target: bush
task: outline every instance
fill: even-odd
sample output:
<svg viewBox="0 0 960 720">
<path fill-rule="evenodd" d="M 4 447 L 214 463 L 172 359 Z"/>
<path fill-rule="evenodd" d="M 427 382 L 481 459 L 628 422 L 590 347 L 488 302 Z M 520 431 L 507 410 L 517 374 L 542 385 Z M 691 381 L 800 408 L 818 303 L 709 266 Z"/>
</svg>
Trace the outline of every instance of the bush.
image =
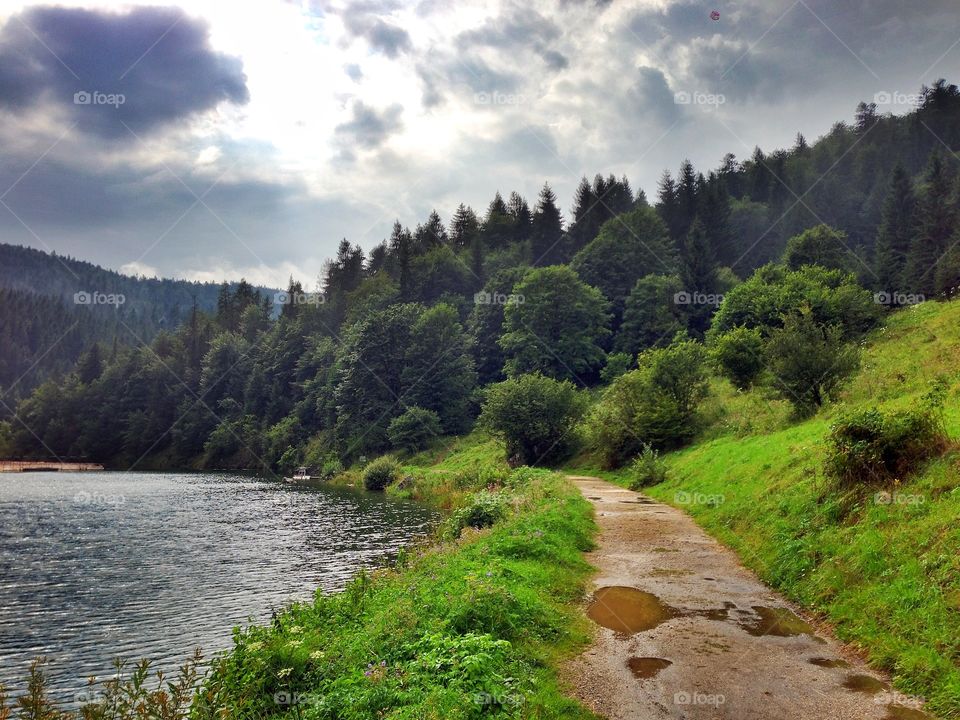
<svg viewBox="0 0 960 720">
<path fill-rule="evenodd" d="M 440 419 L 437 413 L 417 406 L 409 408 L 402 414 L 391 421 L 386 432 L 391 444 L 394 449 L 409 451 L 415 451 L 423 449 L 433 437 L 438 437 L 441 433 Z"/>
<path fill-rule="evenodd" d="M 766 351 L 768 366 L 774 377 L 774 385 L 784 398 L 793 404 L 799 415 L 812 414 L 828 400 L 834 398 L 841 387 L 859 368 L 859 347 L 844 341 L 842 329 L 835 325 L 825 326 L 816 322 L 808 308 L 784 318 L 784 327 L 773 332 L 767 344 Z"/>
<path fill-rule="evenodd" d="M 707 393 L 706 352 L 701 344 L 688 339 L 675 338 L 669 347 L 646 351 L 640 355 L 638 369 L 622 376 L 613 382 L 593 409 L 585 422 L 585 432 L 593 448 L 600 452 L 607 467 L 619 466 L 643 451 L 645 444 L 660 449 L 676 447 L 688 442 L 696 432 L 698 407 Z"/>
<path fill-rule="evenodd" d="M 657 451 L 648 445 L 644 445 L 643 450 L 632 463 L 630 489 L 635 490 L 645 487 L 662 483 L 668 479 L 668 471 L 665 463 Z"/>
<path fill-rule="evenodd" d="M 570 449 L 573 430 L 584 408 L 585 400 L 571 382 L 554 380 L 535 372 L 492 385 L 487 390 L 479 422 L 489 432 L 505 442 L 509 463 L 533 465 L 562 457 Z"/>
<path fill-rule="evenodd" d="M 883 483 L 892 479 L 900 479 L 917 470 L 924 461 L 939 454 L 947 447 L 948 441 L 942 414 L 946 385 L 939 381 L 916 408 L 887 412 L 874 408 L 854 411 L 844 415 L 832 425 L 828 440 L 827 473 L 843 488 Z"/>
<path fill-rule="evenodd" d="M 456 511 L 451 518 L 451 523 L 454 535 L 458 536 L 464 527 L 469 527 L 479 529 L 491 526 L 507 515 L 508 497 L 503 494 L 486 490 L 481 490 L 471 496 L 469 504 Z"/>
<path fill-rule="evenodd" d="M 366 466 L 363 472 L 363 482 L 365 489 L 373 491 L 382 491 L 399 477 L 400 470 L 400 466 L 392 457 L 384 456 L 373 461 Z"/>
<path fill-rule="evenodd" d="M 722 375 L 727 378 L 739 389 L 746 389 L 750 387 L 765 367 L 763 338 L 759 329 L 740 326 L 726 332 L 715 335 L 711 338 L 711 354 Z"/>
</svg>

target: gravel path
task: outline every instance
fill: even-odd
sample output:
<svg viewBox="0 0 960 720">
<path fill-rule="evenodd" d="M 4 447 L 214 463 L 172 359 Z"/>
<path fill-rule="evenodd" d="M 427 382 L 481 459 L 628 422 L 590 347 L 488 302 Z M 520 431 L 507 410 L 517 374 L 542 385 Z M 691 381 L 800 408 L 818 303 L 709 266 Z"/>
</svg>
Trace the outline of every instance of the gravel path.
<svg viewBox="0 0 960 720">
<path fill-rule="evenodd" d="M 597 549 L 587 557 L 599 570 L 587 611 L 599 626 L 593 646 L 569 663 L 564 672 L 578 699 L 600 715 L 613 719 L 695 718 L 709 720 L 887 720 L 932 717 L 920 712 L 917 700 L 891 690 L 887 678 L 868 668 L 831 636 L 829 629 L 800 616 L 795 608 L 740 564 L 735 554 L 706 534 L 684 512 L 596 478 L 570 477 L 595 507 L 600 533 Z"/>
</svg>

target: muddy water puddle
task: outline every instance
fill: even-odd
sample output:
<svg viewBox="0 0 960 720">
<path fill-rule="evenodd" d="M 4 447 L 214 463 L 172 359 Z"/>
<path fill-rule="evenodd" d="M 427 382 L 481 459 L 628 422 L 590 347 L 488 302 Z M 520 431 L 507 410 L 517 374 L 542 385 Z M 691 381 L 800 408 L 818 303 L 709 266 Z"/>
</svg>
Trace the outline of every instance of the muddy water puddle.
<svg viewBox="0 0 960 720">
<path fill-rule="evenodd" d="M 887 686 L 883 681 L 865 674 L 849 674 L 843 684 L 845 688 L 858 692 L 871 694 L 875 694 L 885 690 Z"/>
<path fill-rule="evenodd" d="M 767 636 L 790 637 L 805 634 L 815 637 L 813 628 L 805 621 L 787 608 L 777 607 L 753 606 L 752 608 L 757 617 L 738 620 L 738 624 L 751 635 L 758 636 Z"/>
<path fill-rule="evenodd" d="M 660 601 L 657 596 L 632 587 L 620 586 L 608 586 L 600 588 L 594 593 L 593 600 L 587 610 L 588 616 L 598 624 L 619 633 L 630 634 L 649 630 L 678 615 L 676 610 Z"/>
<path fill-rule="evenodd" d="M 655 677 L 662 670 L 672 665 L 671 661 L 662 658 L 652 657 L 632 657 L 628 659 L 627 665 L 634 676 L 639 679 L 649 679 Z"/>
</svg>

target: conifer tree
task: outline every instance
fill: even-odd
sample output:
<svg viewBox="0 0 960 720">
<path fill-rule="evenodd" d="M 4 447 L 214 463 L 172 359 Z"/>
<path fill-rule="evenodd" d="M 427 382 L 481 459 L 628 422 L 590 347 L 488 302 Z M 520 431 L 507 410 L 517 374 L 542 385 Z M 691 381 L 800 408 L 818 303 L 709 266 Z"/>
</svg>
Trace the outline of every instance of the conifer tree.
<svg viewBox="0 0 960 720">
<path fill-rule="evenodd" d="M 889 191 L 883 207 L 880 228 L 876 243 L 876 271 L 879 288 L 884 291 L 906 291 L 904 274 L 915 229 L 916 215 L 916 201 L 911 181 L 903 167 L 898 164 L 892 174 Z"/>
</svg>

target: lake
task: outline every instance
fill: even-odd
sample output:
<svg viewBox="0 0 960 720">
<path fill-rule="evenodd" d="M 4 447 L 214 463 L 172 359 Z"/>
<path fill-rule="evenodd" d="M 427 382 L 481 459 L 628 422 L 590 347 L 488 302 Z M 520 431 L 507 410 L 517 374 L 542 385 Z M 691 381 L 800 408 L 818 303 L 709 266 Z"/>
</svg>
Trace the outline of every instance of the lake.
<svg viewBox="0 0 960 720">
<path fill-rule="evenodd" d="M 51 659 L 46 669 L 58 699 L 71 703 L 84 691 L 88 675 L 109 675 L 113 657 L 154 659 L 165 670 L 175 669 L 199 645 L 206 657 L 231 645 L 231 627 L 269 620 L 270 613 L 294 600 L 309 600 L 316 589 L 339 591 L 359 569 L 384 566 L 401 547 L 428 532 L 439 516 L 423 506 L 357 490 L 320 485 L 296 486 L 250 474 L 97 473 L 12 473 L 0 475 L 0 683 L 20 691 L 31 659 L 41 654 Z"/>
</svg>

